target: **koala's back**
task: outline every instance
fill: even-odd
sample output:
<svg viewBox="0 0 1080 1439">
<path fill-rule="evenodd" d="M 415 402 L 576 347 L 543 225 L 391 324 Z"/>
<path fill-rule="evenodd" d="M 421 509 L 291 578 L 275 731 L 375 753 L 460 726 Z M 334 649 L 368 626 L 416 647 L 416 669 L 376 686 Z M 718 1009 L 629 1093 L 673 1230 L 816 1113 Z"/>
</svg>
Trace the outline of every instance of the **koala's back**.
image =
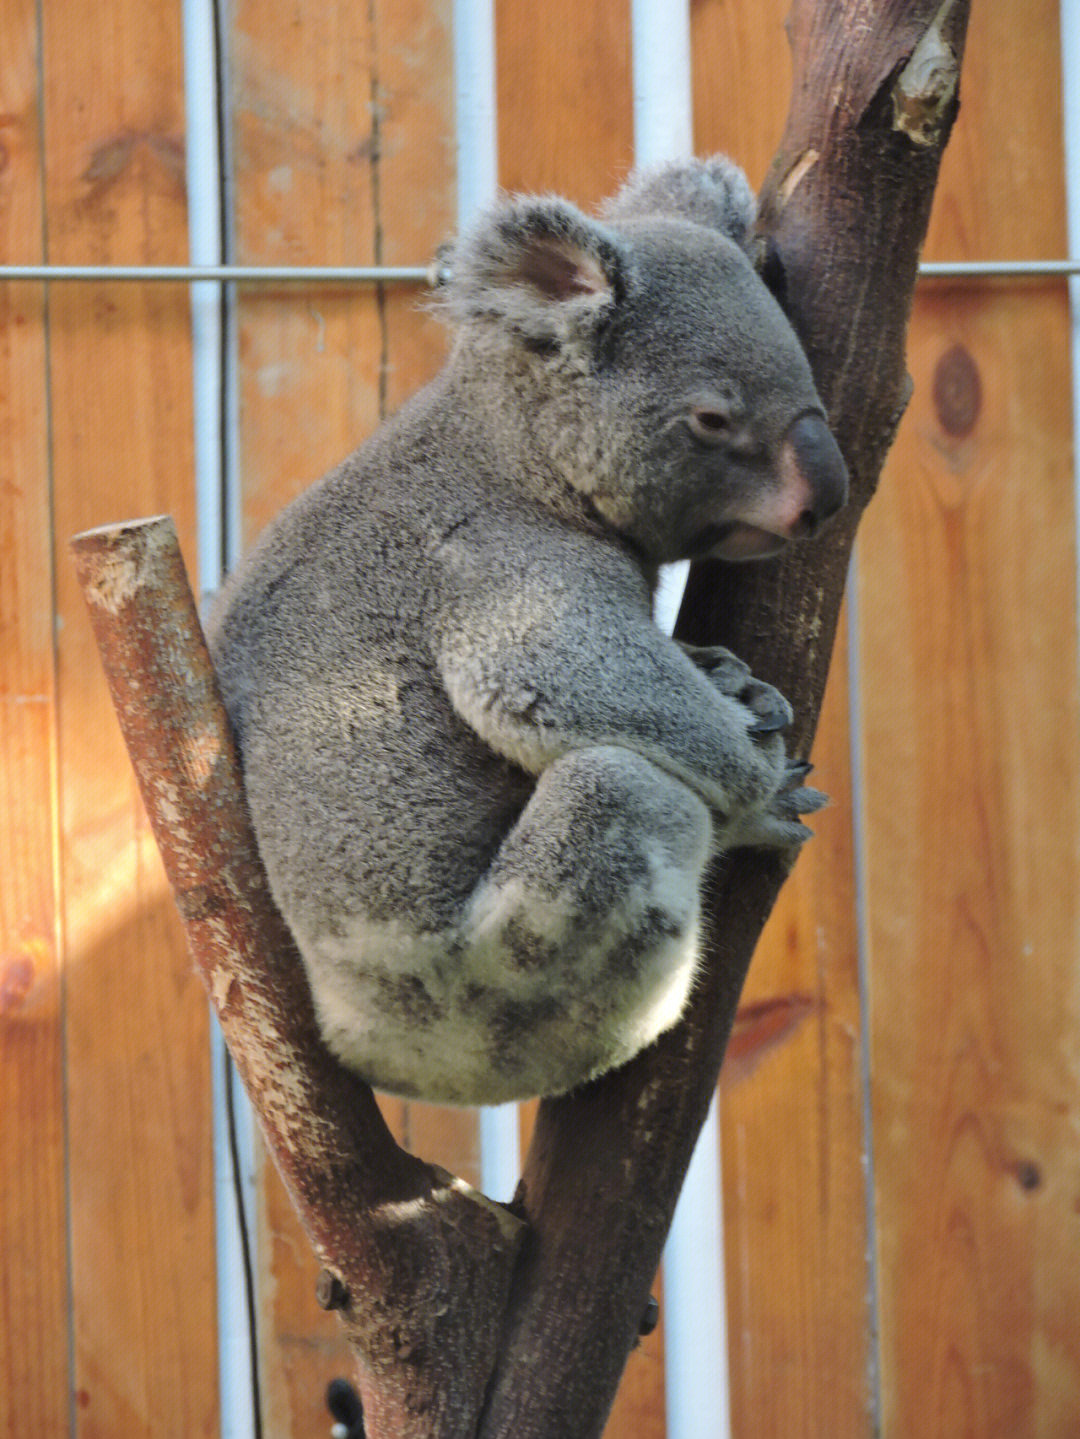
<svg viewBox="0 0 1080 1439">
<path fill-rule="evenodd" d="M 432 653 L 432 615 L 442 603 L 439 556 L 445 539 L 482 507 L 484 487 L 441 475 L 421 396 L 417 404 L 283 512 L 230 580 L 212 618 L 211 645 L 225 701 L 240 745 L 251 814 L 276 901 L 297 935 L 310 942 L 341 935 L 355 917 L 384 923 L 406 915 L 415 932 L 439 931 L 451 923 L 529 796 L 533 780 L 487 747 L 453 712 Z"/>
</svg>

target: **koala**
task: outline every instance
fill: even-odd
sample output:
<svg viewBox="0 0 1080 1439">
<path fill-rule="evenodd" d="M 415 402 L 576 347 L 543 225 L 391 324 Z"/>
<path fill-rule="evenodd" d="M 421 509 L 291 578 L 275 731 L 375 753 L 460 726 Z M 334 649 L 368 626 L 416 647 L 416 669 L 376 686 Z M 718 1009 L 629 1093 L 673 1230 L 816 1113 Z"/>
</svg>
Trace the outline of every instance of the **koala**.
<svg viewBox="0 0 1080 1439">
<path fill-rule="evenodd" d="M 448 1104 L 485 1104 L 564 1092 L 626 1061 L 679 1020 L 699 963 L 700 885 L 710 856 L 739 845 L 795 851 L 809 832 L 801 819 L 825 802 L 784 750 L 789 705 L 727 650 L 681 646 L 655 626 L 651 606 L 659 565 L 691 556 L 741 561 L 773 555 L 818 529 L 846 500 L 847 474 L 797 338 L 748 257 L 756 201 L 741 171 L 719 156 L 638 172 L 594 219 L 559 197 L 503 197 L 452 245 L 438 306 L 455 330 L 446 367 L 359 449 L 283 511 L 225 585 L 210 624 L 211 649 L 239 747 L 251 817 L 272 890 L 304 960 L 322 1035 L 336 1056 L 381 1091 Z"/>
</svg>

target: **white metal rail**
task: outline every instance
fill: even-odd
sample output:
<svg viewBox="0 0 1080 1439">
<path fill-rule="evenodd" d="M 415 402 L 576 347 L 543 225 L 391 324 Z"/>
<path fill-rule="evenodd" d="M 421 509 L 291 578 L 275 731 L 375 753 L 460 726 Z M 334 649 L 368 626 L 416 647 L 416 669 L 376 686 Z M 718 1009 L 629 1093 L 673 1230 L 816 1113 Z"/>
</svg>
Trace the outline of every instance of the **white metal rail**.
<svg viewBox="0 0 1080 1439">
<path fill-rule="evenodd" d="M 210 265 L 0 265 L 0 282 L 44 281 L 197 283 L 205 281 L 281 284 L 435 284 L 438 277 L 435 263 L 424 266 L 302 266 Z M 918 271 L 921 279 L 1067 278 L 1080 275 L 1080 259 L 1050 259 L 1042 260 L 993 260 L 973 262 L 925 262 Z"/>
</svg>

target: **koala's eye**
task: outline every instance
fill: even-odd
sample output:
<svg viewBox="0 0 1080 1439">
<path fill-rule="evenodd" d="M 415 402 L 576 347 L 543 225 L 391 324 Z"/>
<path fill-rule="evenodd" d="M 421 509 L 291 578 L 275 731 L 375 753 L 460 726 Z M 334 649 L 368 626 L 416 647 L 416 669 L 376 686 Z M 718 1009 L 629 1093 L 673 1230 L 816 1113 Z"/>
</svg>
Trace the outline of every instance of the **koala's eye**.
<svg viewBox="0 0 1080 1439">
<path fill-rule="evenodd" d="M 731 430 L 731 417 L 726 411 L 712 407 L 694 406 L 688 411 L 687 422 L 693 436 L 706 444 L 717 444 L 727 438 Z"/>
</svg>

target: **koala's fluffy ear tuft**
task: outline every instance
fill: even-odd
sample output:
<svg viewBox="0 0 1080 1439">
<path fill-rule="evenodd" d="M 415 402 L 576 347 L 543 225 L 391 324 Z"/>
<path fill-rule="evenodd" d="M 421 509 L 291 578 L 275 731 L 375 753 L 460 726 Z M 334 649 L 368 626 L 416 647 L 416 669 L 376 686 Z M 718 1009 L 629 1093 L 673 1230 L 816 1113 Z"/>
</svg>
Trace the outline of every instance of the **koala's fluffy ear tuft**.
<svg viewBox="0 0 1080 1439">
<path fill-rule="evenodd" d="M 439 302 L 454 323 L 489 319 L 507 326 L 528 342 L 546 347 L 561 346 L 594 333 L 623 294 L 626 260 L 621 242 L 603 226 L 558 197 L 514 197 L 497 204 L 455 242 L 448 256 L 449 275 Z"/>
<path fill-rule="evenodd" d="M 757 211 L 756 198 L 743 171 L 724 155 L 716 155 L 706 159 L 689 159 L 663 163 L 633 172 L 620 190 L 602 209 L 603 217 L 610 220 L 636 218 L 654 215 L 685 219 L 719 231 L 747 250 Z"/>
</svg>

